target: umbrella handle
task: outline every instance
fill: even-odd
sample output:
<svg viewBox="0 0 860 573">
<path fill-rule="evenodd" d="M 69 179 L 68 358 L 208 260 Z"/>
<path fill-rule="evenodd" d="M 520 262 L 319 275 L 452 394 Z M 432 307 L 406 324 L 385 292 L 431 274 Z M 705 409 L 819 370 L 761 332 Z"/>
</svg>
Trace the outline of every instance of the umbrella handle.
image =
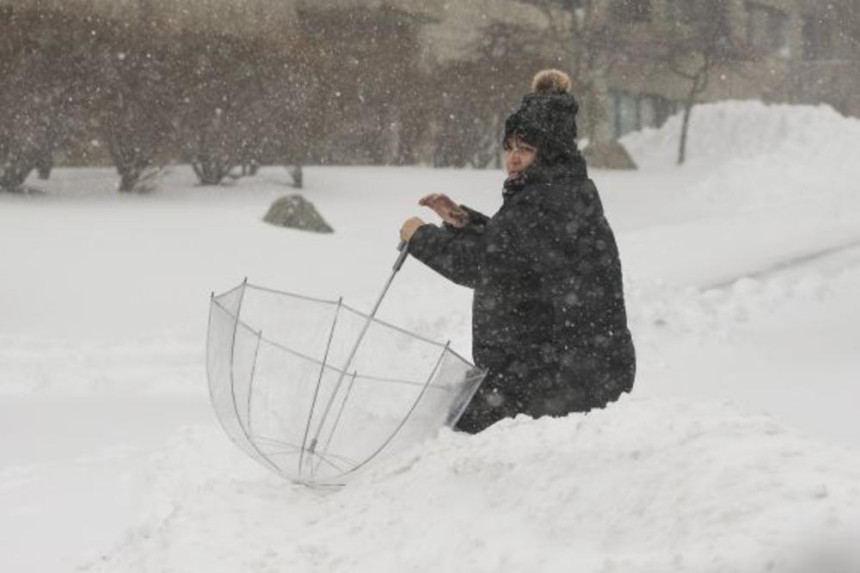
<svg viewBox="0 0 860 573">
<path fill-rule="evenodd" d="M 368 329 L 375 317 L 376 313 L 392 283 L 395 276 L 403 264 L 408 254 L 408 241 L 401 241 L 397 248 L 400 252 L 394 265 L 393 270 L 386 283 L 373 308 L 367 317 L 363 327 L 342 369 L 341 370 L 333 391 L 330 396 L 323 413 L 319 421 L 316 431 L 307 450 L 311 454 L 315 453 L 323 427 L 335 399 L 339 391 L 345 376 L 350 367 L 360 345 Z"/>
<path fill-rule="evenodd" d="M 399 243 L 398 248 L 400 253 L 393 267 L 393 271 L 395 272 L 399 271 L 408 256 L 408 252 L 409 242 L 404 240 Z"/>
</svg>

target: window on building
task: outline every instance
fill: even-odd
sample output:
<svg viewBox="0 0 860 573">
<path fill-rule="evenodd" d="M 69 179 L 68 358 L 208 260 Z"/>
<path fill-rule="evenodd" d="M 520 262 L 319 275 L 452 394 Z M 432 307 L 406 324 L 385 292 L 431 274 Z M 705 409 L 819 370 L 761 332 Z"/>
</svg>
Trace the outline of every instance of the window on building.
<svg viewBox="0 0 860 573">
<path fill-rule="evenodd" d="M 650 127 L 657 127 L 657 115 L 655 97 L 646 96 L 639 99 L 639 128 Z"/>
<path fill-rule="evenodd" d="M 804 58 L 809 60 L 826 59 L 833 56 L 832 30 L 830 21 L 821 15 L 808 15 L 803 18 L 802 26 L 803 46 L 803 54 Z"/>
<path fill-rule="evenodd" d="M 650 0 L 613 0 L 611 4 L 611 13 L 614 19 L 621 22 L 650 22 L 652 18 L 652 4 Z"/>
<path fill-rule="evenodd" d="M 766 54 L 788 55 L 787 29 L 788 25 L 788 18 L 785 13 L 775 8 L 754 2 L 747 2 L 746 6 L 747 20 L 747 39 L 749 46 Z"/>
<path fill-rule="evenodd" d="M 612 108 L 610 115 L 611 129 L 617 139 L 628 133 L 650 127 L 661 127 L 669 117 L 679 109 L 678 103 L 660 96 L 648 94 L 634 94 L 623 90 L 615 89 L 611 91 Z"/>
<path fill-rule="evenodd" d="M 616 102 L 616 131 L 620 134 L 626 134 L 638 130 L 640 127 L 638 115 L 638 100 L 631 94 L 625 92 L 621 92 L 617 95 Z"/>
</svg>

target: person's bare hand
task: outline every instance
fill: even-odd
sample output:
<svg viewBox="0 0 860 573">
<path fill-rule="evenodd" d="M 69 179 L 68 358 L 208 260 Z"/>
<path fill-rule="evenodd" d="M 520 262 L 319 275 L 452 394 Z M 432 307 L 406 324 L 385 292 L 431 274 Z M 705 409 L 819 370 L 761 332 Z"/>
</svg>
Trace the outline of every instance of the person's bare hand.
<svg viewBox="0 0 860 573">
<path fill-rule="evenodd" d="M 419 200 L 419 205 L 427 207 L 431 209 L 445 222 L 455 227 L 460 228 L 464 227 L 468 220 L 468 215 L 464 210 L 445 194 L 437 193 L 427 195 Z"/>
<path fill-rule="evenodd" d="M 412 217 L 404 222 L 400 231 L 400 238 L 404 241 L 410 241 L 417 229 L 425 224 L 423 220 L 417 217 Z"/>
</svg>

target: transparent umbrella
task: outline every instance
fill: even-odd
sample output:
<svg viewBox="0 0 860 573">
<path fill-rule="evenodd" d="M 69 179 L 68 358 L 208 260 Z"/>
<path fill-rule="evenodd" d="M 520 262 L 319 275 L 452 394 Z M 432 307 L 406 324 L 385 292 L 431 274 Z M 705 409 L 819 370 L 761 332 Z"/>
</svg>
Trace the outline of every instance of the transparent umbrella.
<svg viewBox="0 0 860 573">
<path fill-rule="evenodd" d="M 211 299 L 207 351 L 207 372 L 212 405 L 221 424 L 233 441 L 254 459 L 289 480 L 313 486 L 338 486 L 379 456 L 396 452 L 435 435 L 443 426 L 453 427 L 486 374 L 449 347 L 375 318 L 375 314 L 404 259 L 404 248 L 373 310 L 367 315 L 339 301 L 323 300 L 244 283 Z"/>
</svg>

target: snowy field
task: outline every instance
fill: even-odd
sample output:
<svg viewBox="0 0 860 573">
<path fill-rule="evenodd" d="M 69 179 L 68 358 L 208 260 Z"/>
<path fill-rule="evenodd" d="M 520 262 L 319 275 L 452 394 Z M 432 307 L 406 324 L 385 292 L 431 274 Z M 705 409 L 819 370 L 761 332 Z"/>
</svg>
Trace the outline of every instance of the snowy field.
<svg viewBox="0 0 860 573">
<path fill-rule="evenodd" d="M 642 168 L 635 172 L 593 172 L 621 249 L 630 320 L 640 360 L 635 392 L 605 410 L 559 419 L 503 421 L 477 437 L 443 432 L 436 440 L 380 462 L 337 493 L 322 493 L 283 482 L 240 452 L 220 429 L 209 406 L 204 367 L 205 330 L 210 291 L 222 292 L 248 278 L 257 284 L 333 299 L 369 310 L 391 270 L 401 220 L 423 212 L 415 203 L 425 193 L 442 192 L 490 214 L 500 205 L 503 173 L 415 168 L 307 168 L 304 194 L 337 231 L 328 236 L 271 227 L 260 220 L 273 199 L 292 192 L 286 170 L 270 168 L 229 188 L 199 188 L 187 167 L 172 167 L 157 195 L 121 197 L 110 169 L 57 170 L 40 195 L 0 198 L 0 572 L 326 572 L 330 571 L 833 572 L 860 571 L 855 549 L 860 527 L 860 199 L 860 121 L 845 119 L 828 108 L 766 106 L 750 101 L 696 108 L 687 166 L 674 167 L 678 124 L 629 136 L 625 142 Z M 397 277 L 378 316 L 470 354 L 470 292 L 447 283 L 411 259 Z"/>
</svg>

